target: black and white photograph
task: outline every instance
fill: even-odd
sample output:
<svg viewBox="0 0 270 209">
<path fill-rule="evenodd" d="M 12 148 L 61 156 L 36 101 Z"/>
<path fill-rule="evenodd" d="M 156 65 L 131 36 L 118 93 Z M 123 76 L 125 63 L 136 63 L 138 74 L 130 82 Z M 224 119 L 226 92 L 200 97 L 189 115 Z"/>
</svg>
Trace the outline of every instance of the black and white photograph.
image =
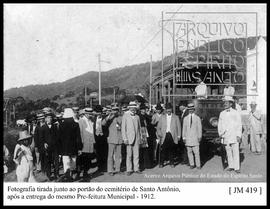
<svg viewBox="0 0 270 209">
<path fill-rule="evenodd" d="M 162 183 L 228 183 L 267 183 L 267 152 L 266 103 L 267 83 L 266 79 L 267 13 L 266 4 L 118 4 L 11 4 L 5 3 L 3 7 L 3 24 L 4 76 L 3 104 L 3 184 L 16 183 L 21 186 L 28 183 L 36 183 L 40 186 L 51 185 L 69 185 L 80 183 L 84 186 L 101 183 L 151 183 L 156 186 Z"/>
</svg>

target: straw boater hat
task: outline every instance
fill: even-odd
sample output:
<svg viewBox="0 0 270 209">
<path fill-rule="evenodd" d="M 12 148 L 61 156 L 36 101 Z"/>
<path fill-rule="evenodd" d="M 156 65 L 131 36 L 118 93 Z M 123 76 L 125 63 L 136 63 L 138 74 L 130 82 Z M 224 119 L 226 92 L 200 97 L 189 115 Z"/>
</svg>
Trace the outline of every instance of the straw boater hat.
<svg viewBox="0 0 270 209">
<path fill-rule="evenodd" d="M 137 108 L 137 105 L 135 101 L 130 101 L 132 102 L 129 102 L 128 108 Z"/>
<path fill-rule="evenodd" d="M 72 107 L 72 109 L 76 114 L 79 110 L 79 107 Z"/>
<path fill-rule="evenodd" d="M 70 108 L 65 108 L 64 111 L 63 118 L 73 118 L 74 117 L 74 113 L 72 109 Z"/>
<path fill-rule="evenodd" d="M 189 103 L 187 106 L 188 110 L 195 109 L 195 105 L 193 103 Z"/>
<path fill-rule="evenodd" d="M 234 102 L 234 100 L 232 96 L 224 96 L 223 101 L 227 101 Z"/>
<path fill-rule="evenodd" d="M 112 108 L 113 111 L 118 111 L 119 109 L 119 107 L 115 106 L 113 107 Z"/>
<path fill-rule="evenodd" d="M 17 141 L 19 141 L 32 138 L 32 137 L 28 132 L 27 130 L 23 130 L 25 131 L 20 131 L 19 133 L 19 137 Z"/>
<path fill-rule="evenodd" d="M 38 114 L 37 115 L 37 120 L 40 120 L 45 118 L 44 114 L 42 113 Z"/>
<path fill-rule="evenodd" d="M 256 101 L 251 101 L 250 105 L 257 105 Z"/>
<path fill-rule="evenodd" d="M 93 113 L 93 109 L 89 107 L 88 107 L 84 109 L 84 113 L 86 114 L 90 114 Z"/>
</svg>

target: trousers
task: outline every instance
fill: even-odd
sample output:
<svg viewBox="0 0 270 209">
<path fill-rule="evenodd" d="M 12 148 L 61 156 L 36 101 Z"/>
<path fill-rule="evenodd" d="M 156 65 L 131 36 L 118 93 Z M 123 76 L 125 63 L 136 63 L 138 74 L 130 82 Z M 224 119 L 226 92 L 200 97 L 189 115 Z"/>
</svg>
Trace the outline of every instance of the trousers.
<svg viewBox="0 0 270 209">
<path fill-rule="evenodd" d="M 161 146 L 161 157 L 160 161 L 161 165 L 163 165 L 165 158 L 169 157 L 170 164 L 174 164 L 174 156 L 175 148 L 175 144 L 172 137 L 171 133 L 166 133 L 164 142 L 163 143 Z"/>
<path fill-rule="evenodd" d="M 195 165 L 194 162 L 194 156 L 195 158 L 195 162 L 197 167 L 200 167 L 201 166 L 200 157 L 199 146 L 187 146 L 187 152 L 190 166 L 194 166 Z"/>
<path fill-rule="evenodd" d="M 139 171 L 139 146 L 138 142 L 135 141 L 134 145 L 127 145 L 126 148 L 127 155 L 126 156 L 126 162 L 127 172 L 132 172 L 134 168 L 135 173 L 137 171 Z M 132 166 L 133 164 L 133 168 L 132 170 Z"/>
<path fill-rule="evenodd" d="M 227 155 L 228 165 L 228 167 L 233 169 L 238 170 L 240 169 L 240 160 L 239 147 L 239 143 L 235 143 L 231 144 L 227 144 L 225 147 Z"/>
<path fill-rule="evenodd" d="M 108 154 L 107 167 L 107 171 L 110 172 L 120 172 L 120 167 L 122 159 L 121 152 L 122 145 L 120 144 L 115 144 L 109 143 L 108 146 Z"/>
</svg>

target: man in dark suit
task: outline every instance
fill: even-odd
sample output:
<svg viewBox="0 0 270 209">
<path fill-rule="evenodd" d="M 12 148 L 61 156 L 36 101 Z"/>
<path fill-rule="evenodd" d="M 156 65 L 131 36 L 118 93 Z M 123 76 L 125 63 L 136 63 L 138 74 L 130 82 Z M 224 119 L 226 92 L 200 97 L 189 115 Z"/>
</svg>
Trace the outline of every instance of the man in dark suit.
<svg viewBox="0 0 270 209">
<path fill-rule="evenodd" d="M 59 155 L 58 151 L 59 145 L 59 141 L 57 131 L 57 125 L 52 123 L 53 115 L 52 113 L 46 113 L 45 116 L 45 123 L 41 128 L 40 143 L 41 141 L 41 149 L 43 149 L 44 157 L 44 171 L 46 174 L 49 180 L 52 180 L 51 175 L 51 164 L 55 165 L 54 166 L 54 176 L 56 180 L 59 176 Z"/>
<path fill-rule="evenodd" d="M 183 164 L 188 164 L 188 159 L 186 147 L 183 141 L 183 139 L 181 136 L 181 138 L 178 145 L 178 149 L 177 152 L 179 156 L 180 154 L 180 164 L 185 165 Z M 189 111 L 187 109 L 187 101 L 181 101 L 179 105 L 180 115 L 179 115 L 181 126 L 181 132 L 183 129 L 183 121 L 185 117 L 189 114 Z M 182 134 L 180 135 L 182 136 Z"/>
<path fill-rule="evenodd" d="M 102 109 L 101 105 L 97 105 L 95 108 L 96 116 L 94 120 L 94 135 L 96 144 L 95 144 L 97 159 L 98 166 L 98 170 L 101 172 L 105 172 L 107 167 L 108 146 L 107 140 L 108 132 L 105 128 L 109 128 L 106 125 L 105 117 L 106 116 L 102 115 Z"/>
</svg>

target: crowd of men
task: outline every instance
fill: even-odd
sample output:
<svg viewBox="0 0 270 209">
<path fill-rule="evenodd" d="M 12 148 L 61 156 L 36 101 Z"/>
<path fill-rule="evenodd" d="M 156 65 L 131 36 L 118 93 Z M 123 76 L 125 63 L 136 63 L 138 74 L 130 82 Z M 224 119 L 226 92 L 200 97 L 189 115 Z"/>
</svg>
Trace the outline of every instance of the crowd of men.
<svg viewBox="0 0 270 209">
<path fill-rule="evenodd" d="M 201 169 L 200 148 L 202 137 L 202 126 L 200 117 L 195 112 L 195 105 L 191 102 L 187 104 L 183 102 L 179 105 L 180 115 L 176 115 L 171 104 L 167 103 L 164 108 L 158 103 L 153 111 L 147 105 L 130 102 L 128 106 L 119 107 L 116 103 L 105 107 L 96 104 L 95 109 L 89 108 L 80 109 L 77 107 L 65 108 L 63 113 L 54 113 L 51 108 L 46 108 L 32 119 L 26 130 L 20 131 L 18 142 L 14 151 L 14 160 L 17 165 L 16 173 L 18 181 L 30 181 L 39 172 L 43 172 L 49 181 L 72 181 L 80 179 L 86 180 L 92 178 L 88 170 L 97 164 L 98 173 L 108 172 L 111 176 L 122 173 L 123 167 L 127 176 L 133 173 L 141 174 L 144 169 L 150 169 L 157 165 L 161 168 L 167 165 L 175 167 L 176 163 L 186 164 L 192 169 Z M 218 132 L 221 139 L 221 143 L 225 146 L 227 162 L 227 170 L 240 173 L 239 146 L 242 135 L 242 125 L 240 113 L 232 108 L 235 101 L 229 96 L 224 96 L 224 110 L 220 114 L 218 122 Z M 251 151 L 261 155 L 262 116 L 256 109 L 256 103 L 252 102 L 249 116 L 251 141 Z M 60 166 L 63 166 L 64 174 L 60 176 Z"/>
</svg>

